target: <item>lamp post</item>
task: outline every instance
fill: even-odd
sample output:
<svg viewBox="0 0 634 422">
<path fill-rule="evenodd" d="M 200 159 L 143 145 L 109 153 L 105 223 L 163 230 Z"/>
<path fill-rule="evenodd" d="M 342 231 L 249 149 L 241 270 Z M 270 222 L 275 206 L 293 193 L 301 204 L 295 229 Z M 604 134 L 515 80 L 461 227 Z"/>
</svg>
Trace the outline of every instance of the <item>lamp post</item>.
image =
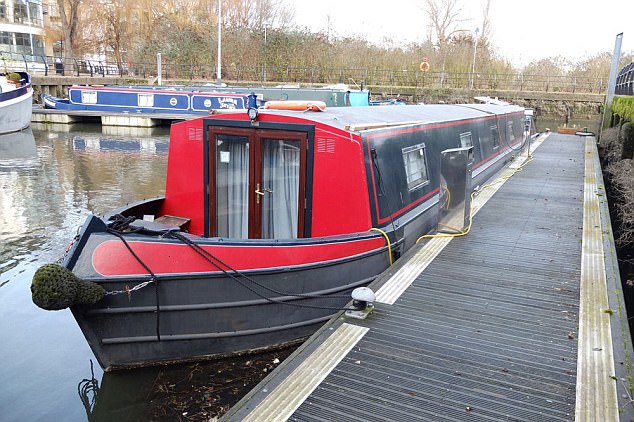
<svg viewBox="0 0 634 422">
<path fill-rule="evenodd" d="M 264 54 L 263 75 L 263 81 L 266 82 L 267 76 L 266 72 L 267 62 L 267 25 L 265 22 L 264 27 Z"/>
<path fill-rule="evenodd" d="M 221 5 L 223 0 L 218 0 L 218 22 L 217 27 L 218 25 L 217 32 L 217 83 L 221 83 L 222 78 L 221 71 L 221 25 L 222 21 L 221 16 L 222 9 Z"/>
<path fill-rule="evenodd" d="M 478 38 L 479 32 L 479 28 L 476 28 L 474 32 L 474 47 L 473 54 L 472 67 L 470 83 L 470 89 L 473 89 L 475 76 L 475 67 L 476 55 Z"/>
</svg>

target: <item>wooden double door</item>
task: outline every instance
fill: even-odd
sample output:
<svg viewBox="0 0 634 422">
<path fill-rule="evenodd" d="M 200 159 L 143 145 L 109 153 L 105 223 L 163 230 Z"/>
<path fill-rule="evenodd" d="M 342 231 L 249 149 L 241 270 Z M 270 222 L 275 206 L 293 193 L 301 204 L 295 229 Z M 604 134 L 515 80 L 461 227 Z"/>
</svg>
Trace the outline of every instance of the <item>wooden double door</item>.
<svg viewBox="0 0 634 422">
<path fill-rule="evenodd" d="M 306 133 L 292 131 L 219 127 L 210 127 L 209 139 L 209 206 L 210 236 L 243 239 L 250 238 L 261 239 L 286 239 L 303 237 L 306 185 L 306 158 L 307 138 Z"/>
</svg>

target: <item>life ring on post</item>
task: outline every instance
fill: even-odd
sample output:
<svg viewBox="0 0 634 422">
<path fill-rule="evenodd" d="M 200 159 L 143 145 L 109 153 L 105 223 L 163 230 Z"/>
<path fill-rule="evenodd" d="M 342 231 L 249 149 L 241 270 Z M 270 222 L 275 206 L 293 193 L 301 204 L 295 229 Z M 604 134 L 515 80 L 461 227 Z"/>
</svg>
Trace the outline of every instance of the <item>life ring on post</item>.
<svg viewBox="0 0 634 422">
<path fill-rule="evenodd" d="M 429 71 L 430 67 L 429 63 L 426 61 L 422 61 L 419 66 L 420 71 L 425 72 Z"/>
</svg>

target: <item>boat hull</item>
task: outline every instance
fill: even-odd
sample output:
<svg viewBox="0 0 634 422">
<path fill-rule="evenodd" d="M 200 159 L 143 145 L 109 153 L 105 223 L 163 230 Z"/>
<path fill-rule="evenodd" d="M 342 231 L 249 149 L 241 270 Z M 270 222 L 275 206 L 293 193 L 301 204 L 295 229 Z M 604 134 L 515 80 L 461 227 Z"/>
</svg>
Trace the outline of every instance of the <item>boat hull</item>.
<svg viewBox="0 0 634 422">
<path fill-rule="evenodd" d="M 69 90 L 69 99 L 63 99 L 43 94 L 42 99 L 45 108 L 65 110 L 77 110 L 109 112 L 121 112 L 151 114 L 162 113 L 191 114 L 209 114 L 210 110 L 227 110 L 246 109 L 248 105 L 248 94 L 205 92 L 192 92 L 154 89 L 140 90 L 121 88 L 78 86 L 71 86 Z"/>
<path fill-rule="evenodd" d="M 32 99 L 33 91 L 29 89 L 20 90 L 15 94 L 21 94 L 0 101 L 0 134 L 15 132 L 24 129 L 30 125 L 32 113 Z M 11 92 L 7 94 L 13 94 Z"/>
<path fill-rule="evenodd" d="M 279 255 L 279 266 L 223 272 L 200 257 L 190 246 L 182 245 L 188 252 L 172 258 L 169 262 L 180 262 L 182 272 L 178 272 L 177 264 L 163 268 L 155 265 L 158 280 L 143 284 L 151 279 L 147 272 L 134 270 L 137 261 L 128 253 L 128 261 L 111 250 L 101 250 L 100 245 L 112 243 L 114 236 L 98 232 L 81 235 L 86 239 L 80 246 L 81 253 L 73 267 L 74 273 L 85 279 L 98 283 L 108 292 L 113 292 L 91 307 L 73 306 L 72 312 L 102 367 L 108 370 L 205 359 L 259 351 L 300 341 L 308 336 L 349 302 L 351 291 L 356 287 L 367 285 L 390 264 L 383 238 L 365 233 L 361 239 L 316 240 L 317 245 L 305 242 L 289 247 L 297 250 L 292 256 L 284 252 Z M 100 275 L 104 268 L 97 264 L 101 252 L 119 264 L 120 274 Z M 128 244 L 142 258 L 154 251 L 140 249 L 143 237 L 126 236 Z M 336 249 L 335 259 L 307 262 L 303 255 L 329 253 Z M 243 267 L 250 262 L 249 247 L 246 243 L 229 247 L 241 249 L 244 259 L 235 265 Z M 146 243 L 166 250 L 175 243 L 148 238 Z M 216 256 L 223 255 L 209 239 L 201 244 Z M 266 246 L 257 241 L 251 253 L 259 255 Z M 346 256 L 344 251 L 351 248 L 362 252 Z M 199 265 L 210 267 L 211 271 L 203 272 Z"/>
</svg>

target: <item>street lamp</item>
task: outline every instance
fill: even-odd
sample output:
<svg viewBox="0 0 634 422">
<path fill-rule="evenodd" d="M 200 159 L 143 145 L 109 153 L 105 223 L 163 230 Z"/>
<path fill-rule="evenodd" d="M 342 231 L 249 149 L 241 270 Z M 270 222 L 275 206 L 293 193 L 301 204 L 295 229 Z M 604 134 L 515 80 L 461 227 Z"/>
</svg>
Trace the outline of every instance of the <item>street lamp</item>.
<svg viewBox="0 0 634 422">
<path fill-rule="evenodd" d="M 216 74 L 217 78 L 217 83 L 220 84 L 222 80 L 221 67 L 221 51 L 222 43 L 221 39 L 222 35 L 221 27 L 222 21 L 221 15 L 222 11 L 222 1 L 218 0 L 218 14 L 217 37 L 217 70 Z"/>
<path fill-rule="evenodd" d="M 473 54 L 472 67 L 470 85 L 470 89 L 473 89 L 474 82 L 475 76 L 475 67 L 476 55 L 478 38 L 479 32 L 479 28 L 476 28 L 474 32 L 474 47 Z"/>
<path fill-rule="evenodd" d="M 266 73 L 267 59 L 267 23 L 265 23 L 264 26 L 264 54 L 263 75 L 263 81 L 266 82 L 267 77 Z"/>
</svg>

